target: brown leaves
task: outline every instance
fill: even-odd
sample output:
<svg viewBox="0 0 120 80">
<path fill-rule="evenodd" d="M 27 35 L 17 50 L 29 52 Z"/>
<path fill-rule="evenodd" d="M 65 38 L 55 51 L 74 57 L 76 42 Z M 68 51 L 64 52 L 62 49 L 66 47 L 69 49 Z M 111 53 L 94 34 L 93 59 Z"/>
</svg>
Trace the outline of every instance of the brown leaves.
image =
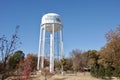
<svg viewBox="0 0 120 80">
<path fill-rule="evenodd" d="M 119 26 L 115 29 L 117 30 L 110 30 L 106 35 L 107 42 L 105 46 L 99 51 L 100 53 L 101 58 L 102 57 L 103 58 L 101 59 L 105 61 L 101 63 L 110 64 L 113 66 L 117 66 L 115 65 L 119 64 L 120 58 L 120 26 Z"/>
</svg>

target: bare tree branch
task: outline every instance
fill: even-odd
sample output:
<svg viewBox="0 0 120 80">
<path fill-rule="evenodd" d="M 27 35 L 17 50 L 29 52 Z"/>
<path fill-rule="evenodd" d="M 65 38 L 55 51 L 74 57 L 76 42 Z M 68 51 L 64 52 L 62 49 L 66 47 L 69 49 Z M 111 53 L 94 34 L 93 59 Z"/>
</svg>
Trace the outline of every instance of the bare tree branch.
<svg viewBox="0 0 120 80">
<path fill-rule="evenodd" d="M 1 60 L 4 66 L 5 69 L 7 62 L 9 56 L 13 54 L 13 53 L 16 49 L 17 48 L 18 38 L 19 40 L 17 33 L 18 35 L 18 32 L 19 26 L 16 26 L 15 32 L 12 36 L 10 41 L 8 40 L 7 39 L 4 34 L 0 39 L 0 54 Z"/>
</svg>

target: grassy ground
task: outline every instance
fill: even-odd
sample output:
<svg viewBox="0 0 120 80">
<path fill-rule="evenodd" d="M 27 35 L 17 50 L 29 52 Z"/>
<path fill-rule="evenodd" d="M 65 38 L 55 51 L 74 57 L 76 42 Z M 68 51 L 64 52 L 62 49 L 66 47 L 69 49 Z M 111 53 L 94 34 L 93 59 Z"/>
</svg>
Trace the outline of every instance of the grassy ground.
<svg viewBox="0 0 120 80">
<path fill-rule="evenodd" d="M 48 76 L 50 77 L 46 79 L 49 80 L 104 80 L 102 79 L 95 78 L 90 75 L 91 74 L 86 72 L 85 74 L 83 73 L 77 73 L 77 75 L 73 74 L 64 74 L 66 75 L 57 74 L 50 76 Z M 45 80 L 45 77 L 39 74 L 35 74 L 37 75 L 32 75 L 30 80 Z M 9 79 L 5 79 L 8 80 L 14 80 L 11 78 L 7 78 Z M 118 80 L 116 78 L 112 78 L 112 80 Z M 106 80 L 110 80 L 108 79 L 103 79 Z"/>
<path fill-rule="evenodd" d="M 82 73 L 77 73 L 77 75 L 73 74 L 65 74 L 64 76 L 60 74 L 57 74 L 53 76 L 52 77 L 47 79 L 48 80 L 104 80 L 102 79 L 95 78 L 90 75 L 90 73 L 84 73 L 86 74 Z M 44 80 L 44 77 L 42 76 L 40 77 L 35 77 L 31 80 Z M 115 78 L 111 79 L 114 80 L 118 80 Z M 109 79 L 108 78 L 108 80 L 109 80 Z"/>
<path fill-rule="evenodd" d="M 89 75 L 91 74 L 87 73 L 83 74 L 85 73 L 77 73 L 77 75 L 73 74 L 65 74 L 64 76 L 60 75 L 56 75 L 51 78 L 51 80 L 100 80 L 98 79 L 97 79 Z"/>
</svg>

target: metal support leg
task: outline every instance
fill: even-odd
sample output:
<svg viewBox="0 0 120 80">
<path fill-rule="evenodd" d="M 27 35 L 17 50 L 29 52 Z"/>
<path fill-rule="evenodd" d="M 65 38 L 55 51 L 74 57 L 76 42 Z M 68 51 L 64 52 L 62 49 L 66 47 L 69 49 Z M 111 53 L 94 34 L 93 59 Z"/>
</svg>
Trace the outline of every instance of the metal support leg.
<svg viewBox="0 0 120 80">
<path fill-rule="evenodd" d="M 52 32 L 50 34 L 50 72 L 54 72 L 54 23 L 52 27 Z"/>
<path fill-rule="evenodd" d="M 40 33 L 39 42 L 38 55 L 38 59 L 37 63 L 38 61 L 37 66 L 37 70 L 41 69 L 40 68 L 40 59 L 41 53 L 40 55 L 41 49 L 41 42 L 42 32 L 42 28 L 40 28 Z"/>
<path fill-rule="evenodd" d="M 45 30 L 46 32 L 45 28 L 45 24 L 43 27 L 43 38 L 42 42 L 43 40 L 42 49 L 42 58 L 41 62 L 42 60 L 41 64 L 41 68 L 44 68 L 44 59 L 45 55 L 44 57 L 45 53 L 45 47 L 44 49 L 45 45 Z"/>
</svg>

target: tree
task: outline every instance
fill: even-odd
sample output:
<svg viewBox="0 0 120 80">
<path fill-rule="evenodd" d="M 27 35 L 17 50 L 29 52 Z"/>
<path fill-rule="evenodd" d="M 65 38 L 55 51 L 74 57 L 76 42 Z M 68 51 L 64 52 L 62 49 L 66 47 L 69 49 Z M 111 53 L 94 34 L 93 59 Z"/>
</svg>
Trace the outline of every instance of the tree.
<svg viewBox="0 0 120 80">
<path fill-rule="evenodd" d="M 110 30 L 107 34 L 106 32 L 106 36 L 107 42 L 105 46 L 101 48 L 101 51 L 100 49 L 99 54 L 101 58 L 99 60 L 100 63 L 104 65 L 105 69 L 108 65 L 108 64 L 112 66 L 113 67 L 115 67 L 119 64 L 120 60 L 120 26 L 119 26 L 114 30 Z"/>
<path fill-rule="evenodd" d="M 32 71 L 37 70 L 37 59 L 38 59 L 37 55 L 32 53 L 32 62 L 33 64 Z"/>
<path fill-rule="evenodd" d="M 81 58 L 82 66 L 87 68 L 89 66 L 87 64 L 89 59 L 88 56 L 87 52 L 83 52 Z"/>
<path fill-rule="evenodd" d="M 106 54 L 111 55 L 111 59 L 112 61 L 111 62 L 112 66 L 117 66 L 115 65 L 119 64 L 120 60 L 120 25 L 115 29 L 117 30 L 111 30 L 106 34 L 106 38 L 108 42 L 107 41 L 106 48 L 108 51 L 108 53 Z"/>
<path fill-rule="evenodd" d="M 61 61 L 57 60 L 55 60 L 55 70 L 58 71 L 61 69 Z"/>
<path fill-rule="evenodd" d="M 81 60 L 80 62 L 81 55 L 81 51 L 77 49 L 78 50 L 72 50 L 71 54 L 72 56 L 72 62 L 73 66 L 72 66 L 74 71 L 77 72 L 78 71 L 80 67 L 79 67 Z"/>
<path fill-rule="evenodd" d="M 72 64 L 70 59 L 64 58 L 62 59 L 61 60 L 61 68 L 63 68 L 63 71 L 71 70 L 72 68 Z"/>
<path fill-rule="evenodd" d="M 28 80 L 30 77 L 30 73 L 32 72 L 32 68 L 34 64 L 33 64 L 32 60 L 33 56 L 32 54 L 28 54 L 24 61 L 24 65 L 23 68 L 24 66 L 23 75 L 25 76 L 25 80 Z"/>
<path fill-rule="evenodd" d="M 99 75 L 99 64 L 95 63 L 91 66 L 91 72 L 90 70 L 91 75 L 98 78 L 99 77 L 98 73 Z"/>
<path fill-rule="evenodd" d="M 120 78 L 120 64 L 118 64 L 115 68 L 114 72 L 114 76 Z"/>
<path fill-rule="evenodd" d="M 0 71 L 4 70 L 3 69 L 3 64 L 4 63 L 0 62 Z"/>
<path fill-rule="evenodd" d="M 23 77 L 24 65 L 24 61 L 25 60 L 21 59 L 18 64 L 17 67 L 16 71 L 16 75 L 18 75 L 17 80 L 23 80 L 22 75 Z"/>
<path fill-rule="evenodd" d="M 83 52 L 81 50 L 75 49 L 77 50 L 72 50 L 71 55 L 72 63 L 72 67 L 74 71 L 80 71 L 84 72 L 85 70 L 84 69 L 88 67 L 87 62 L 88 64 L 89 58 L 89 53 L 93 51 L 89 51 Z"/>
<path fill-rule="evenodd" d="M 105 76 L 105 70 L 103 65 L 96 63 L 92 65 L 94 66 L 91 67 L 91 71 L 90 72 L 92 76 L 99 78 L 104 78 Z"/>
<path fill-rule="evenodd" d="M 105 72 L 106 76 L 109 77 L 110 80 L 111 80 L 111 78 L 113 74 L 113 67 L 109 64 L 108 64 L 106 69 Z"/>
<path fill-rule="evenodd" d="M 100 56 L 99 57 L 97 61 L 98 65 L 99 63 L 99 69 L 103 69 L 99 71 L 101 71 L 103 72 L 101 73 L 97 75 L 101 75 L 104 76 L 105 74 L 105 76 L 109 77 L 110 80 L 113 75 L 113 72 L 115 76 L 120 76 L 116 74 L 119 73 L 119 65 L 118 67 L 120 60 L 120 26 L 119 26 L 114 30 L 111 29 L 109 32 L 107 32 L 105 36 L 106 36 L 106 38 L 107 42 L 105 46 L 101 48 L 101 50 L 96 53 Z M 102 66 L 100 66 L 101 65 L 102 63 Z M 103 74 L 102 73 L 105 73 L 104 74 L 104 75 Z M 104 70 L 105 68 L 105 72 Z"/>
<path fill-rule="evenodd" d="M 95 64 L 98 63 L 99 55 L 98 55 L 96 50 L 89 50 L 86 52 L 88 57 L 88 62 L 87 63 L 89 67 L 90 67 Z"/>
<path fill-rule="evenodd" d="M 13 53 L 17 47 L 16 45 L 18 44 L 18 39 L 19 39 L 17 34 L 18 32 L 18 30 L 19 26 L 16 26 L 15 32 L 12 36 L 11 40 L 10 41 L 8 40 L 7 39 L 4 34 L 0 39 L 0 46 L 1 58 L 3 65 L 4 69 L 6 67 L 7 61 L 9 56 L 13 54 Z"/>
<path fill-rule="evenodd" d="M 44 59 L 44 67 L 48 67 L 50 63 L 48 59 Z"/>
<path fill-rule="evenodd" d="M 25 76 L 25 80 L 31 79 L 30 78 L 30 73 L 34 71 L 35 69 L 36 71 L 37 63 L 37 56 L 33 54 L 27 54 L 27 56 L 24 60 L 23 69 L 23 75 Z M 20 66 L 21 66 L 21 65 L 20 64 Z"/>
<path fill-rule="evenodd" d="M 67 70 L 65 68 L 66 63 L 66 59 L 64 57 L 63 60 L 62 58 L 60 62 L 61 64 L 61 68 L 62 72 Z"/>
<path fill-rule="evenodd" d="M 16 26 L 15 32 L 12 36 L 10 40 L 5 37 L 5 35 L 3 35 L 0 39 L 0 52 L 1 60 L 3 67 L 2 71 L 4 72 L 2 78 L 2 80 L 4 80 L 4 73 L 6 72 L 6 68 L 7 62 L 9 58 L 9 56 L 11 56 L 16 49 L 18 44 L 18 39 L 19 39 L 17 34 L 18 32 L 19 26 Z"/>
<path fill-rule="evenodd" d="M 10 57 L 8 61 L 8 68 L 11 69 L 15 69 L 19 63 L 21 61 L 19 60 L 24 60 L 25 53 L 24 55 L 23 51 L 17 50 L 19 51 L 17 51 L 12 55 Z"/>
<path fill-rule="evenodd" d="M 105 76 L 105 69 L 103 65 L 99 64 L 99 67 L 98 76 L 103 79 Z"/>
<path fill-rule="evenodd" d="M 94 50 L 89 50 L 86 52 L 88 55 L 88 65 L 91 69 L 90 72 L 92 76 L 99 78 L 104 78 L 105 76 L 105 69 L 103 65 L 99 63 L 99 61 L 101 57 L 98 51 Z"/>
<path fill-rule="evenodd" d="M 66 71 L 69 70 L 73 70 L 72 67 L 72 59 L 68 58 L 66 58 L 66 66 L 65 64 Z"/>
</svg>

